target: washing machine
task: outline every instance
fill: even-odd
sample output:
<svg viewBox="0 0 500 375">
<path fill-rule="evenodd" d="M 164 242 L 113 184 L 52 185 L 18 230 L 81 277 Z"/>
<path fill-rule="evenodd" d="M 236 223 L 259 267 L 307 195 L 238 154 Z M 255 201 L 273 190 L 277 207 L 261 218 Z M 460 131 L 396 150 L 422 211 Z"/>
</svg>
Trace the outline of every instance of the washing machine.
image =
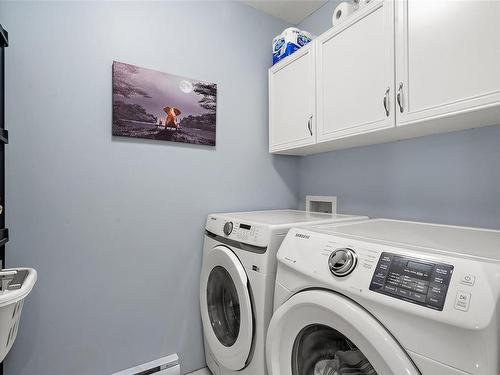
<svg viewBox="0 0 500 375">
<path fill-rule="evenodd" d="M 279 249 L 275 296 L 275 311 L 268 329 L 266 350 L 269 375 L 325 375 L 329 374 L 412 375 L 500 375 L 500 312 L 500 231 L 492 230 L 380 219 L 374 219 L 345 225 L 328 225 L 305 229 L 292 228 Z"/>
<path fill-rule="evenodd" d="M 288 230 L 293 226 L 359 220 L 364 218 L 359 216 L 323 214 L 292 210 L 275 210 L 251 212 L 216 214 L 207 217 L 200 285 L 200 303 L 207 365 L 214 375 L 236 374 L 245 375 L 265 375 L 266 371 L 264 346 L 267 327 L 272 314 L 277 251 Z"/>
</svg>

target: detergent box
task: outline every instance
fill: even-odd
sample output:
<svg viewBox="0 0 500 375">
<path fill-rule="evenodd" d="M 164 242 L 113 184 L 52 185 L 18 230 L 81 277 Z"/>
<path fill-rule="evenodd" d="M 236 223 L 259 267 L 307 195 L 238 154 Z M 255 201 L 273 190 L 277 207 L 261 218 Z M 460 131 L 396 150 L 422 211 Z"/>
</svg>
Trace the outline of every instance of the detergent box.
<svg viewBox="0 0 500 375">
<path fill-rule="evenodd" d="M 315 36 L 312 34 L 294 27 L 291 27 L 286 29 L 279 35 L 274 38 L 272 43 L 273 47 L 273 64 L 275 64 L 286 56 L 290 55 L 297 50 L 309 43 Z"/>
</svg>

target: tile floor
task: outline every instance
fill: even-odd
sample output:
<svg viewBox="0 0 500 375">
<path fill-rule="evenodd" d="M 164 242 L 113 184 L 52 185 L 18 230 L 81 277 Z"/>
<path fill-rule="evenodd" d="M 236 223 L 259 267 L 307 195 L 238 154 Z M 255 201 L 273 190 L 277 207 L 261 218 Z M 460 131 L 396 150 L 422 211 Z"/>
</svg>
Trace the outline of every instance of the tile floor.
<svg viewBox="0 0 500 375">
<path fill-rule="evenodd" d="M 191 373 L 185 375 L 212 375 L 208 369 L 207 368 L 203 368 L 203 369 L 198 370 Z"/>
</svg>

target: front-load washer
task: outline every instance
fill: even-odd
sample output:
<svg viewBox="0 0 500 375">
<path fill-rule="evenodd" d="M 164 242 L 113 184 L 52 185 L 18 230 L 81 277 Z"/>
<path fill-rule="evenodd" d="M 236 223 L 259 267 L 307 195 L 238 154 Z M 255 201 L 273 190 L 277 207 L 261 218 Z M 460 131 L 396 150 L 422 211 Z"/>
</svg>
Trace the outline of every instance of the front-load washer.
<svg viewBox="0 0 500 375">
<path fill-rule="evenodd" d="M 291 229 L 279 249 L 275 296 L 275 311 L 268 330 L 266 350 L 269 375 L 317 375 L 354 373 L 375 375 L 500 375 L 500 301 L 500 231 L 492 230 L 380 219 L 374 219 L 355 223 Z"/>
<path fill-rule="evenodd" d="M 264 346 L 267 327 L 272 314 L 277 250 L 290 227 L 295 226 L 367 219 L 359 216 L 322 214 L 293 210 L 274 210 L 253 212 L 214 214 L 207 217 L 200 285 L 200 301 L 203 326 L 206 358 L 209 369 L 216 375 L 238 374 L 243 375 L 265 375 L 266 371 Z"/>
</svg>

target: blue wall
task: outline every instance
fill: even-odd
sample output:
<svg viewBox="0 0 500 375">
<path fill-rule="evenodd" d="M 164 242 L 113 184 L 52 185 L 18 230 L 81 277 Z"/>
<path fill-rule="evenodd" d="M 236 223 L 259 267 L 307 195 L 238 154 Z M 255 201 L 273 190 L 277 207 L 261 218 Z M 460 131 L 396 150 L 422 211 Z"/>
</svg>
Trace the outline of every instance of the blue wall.
<svg viewBox="0 0 500 375">
<path fill-rule="evenodd" d="M 8 266 L 28 265 L 39 270 L 39 282 L 27 300 L 17 341 L 6 361 L 6 375 L 61 375 L 106 374 L 178 351 L 184 372 L 204 366 L 198 301 L 204 219 L 209 212 L 297 206 L 297 158 L 272 156 L 268 153 L 267 102 L 267 69 L 271 62 L 270 40 L 287 25 L 243 5 L 231 2 L 0 2 L 0 21 L 11 35 L 11 45 L 7 51 L 7 124 L 12 142 L 7 148 L 7 215 L 12 239 L 7 248 Z M 111 66 L 113 59 L 163 71 L 218 83 L 217 148 L 111 137 Z"/>
<path fill-rule="evenodd" d="M 486 128 L 363 147 L 315 155 L 302 158 L 299 164 L 300 194 L 327 195 L 338 195 L 338 211 L 366 215 L 373 217 L 385 217 L 484 227 L 500 228 L 500 126 Z"/>
<path fill-rule="evenodd" d="M 335 7 L 344 0 L 330 0 L 315 12 L 302 21 L 297 27 L 308 31 L 318 36 L 327 30 L 332 26 L 332 17 Z"/>
<path fill-rule="evenodd" d="M 500 228 L 500 126 L 490 127 L 351 149 L 309 156 L 299 159 L 300 198 L 306 194 L 321 195 L 338 195 L 339 212 L 367 215 L 373 217 L 385 217 L 495 228 Z M 299 27 L 319 35 L 331 27 L 331 16 L 338 1 L 330 1 L 302 22 Z"/>
</svg>

